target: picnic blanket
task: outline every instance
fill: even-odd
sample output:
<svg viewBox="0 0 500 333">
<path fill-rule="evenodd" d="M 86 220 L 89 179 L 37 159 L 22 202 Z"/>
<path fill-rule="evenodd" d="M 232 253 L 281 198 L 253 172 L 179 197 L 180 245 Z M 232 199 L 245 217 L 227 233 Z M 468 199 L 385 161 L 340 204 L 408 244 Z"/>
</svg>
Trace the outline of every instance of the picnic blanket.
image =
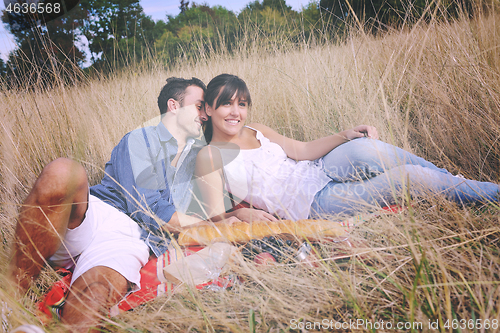
<svg viewBox="0 0 500 333">
<path fill-rule="evenodd" d="M 397 213 L 405 208 L 396 205 L 385 207 L 375 213 L 356 216 L 335 222 L 324 220 L 279 221 L 274 223 L 261 221 L 256 221 L 251 224 L 242 222 L 236 223 L 231 226 L 214 226 L 192 227 L 180 233 L 178 238 L 179 246 L 171 246 L 164 254 L 157 258 L 152 258 L 141 270 L 141 289 L 128 295 L 121 301 L 110 309 L 110 316 L 114 316 L 122 312 L 127 311 L 163 295 L 172 295 L 176 291 L 175 278 L 166 279 L 165 268 L 184 258 L 188 257 L 203 250 L 207 245 L 215 241 L 224 242 L 244 243 L 250 240 L 284 233 L 291 234 L 299 239 L 310 238 L 314 240 L 319 239 L 324 235 L 327 239 L 347 236 L 350 229 L 363 222 L 386 213 Z M 53 319 L 60 317 L 60 313 L 65 301 L 69 288 L 72 272 L 64 269 L 56 270 L 61 277 L 53 285 L 45 295 L 42 301 L 37 304 L 38 316 L 42 322 L 46 323 Z M 227 288 L 238 282 L 238 278 L 233 276 L 218 276 L 212 280 L 195 285 L 196 289 L 213 288 Z"/>
</svg>

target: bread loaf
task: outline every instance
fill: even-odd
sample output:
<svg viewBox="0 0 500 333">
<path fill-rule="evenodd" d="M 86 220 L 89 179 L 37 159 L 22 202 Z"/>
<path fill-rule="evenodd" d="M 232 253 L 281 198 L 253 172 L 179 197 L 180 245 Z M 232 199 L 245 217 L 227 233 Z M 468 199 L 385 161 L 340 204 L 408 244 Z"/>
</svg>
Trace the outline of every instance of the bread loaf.
<svg viewBox="0 0 500 333">
<path fill-rule="evenodd" d="M 244 222 L 236 222 L 231 224 L 221 223 L 215 223 L 211 225 L 196 226 L 184 230 L 179 234 L 178 239 L 179 245 L 183 246 L 206 245 L 215 242 L 245 243 L 252 239 L 260 239 L 264 237 L 281 234 L 290 234 L 302 239 L 317 240 L 324 238 L 333 238 L 346 236 L 345 228 L 336 222 L 325 220 L 316 220 L 306 219 L 297 221 L 283 220 L 274 222 L 266 221 L 255 221 L 250 223 Z"/>
</svg>

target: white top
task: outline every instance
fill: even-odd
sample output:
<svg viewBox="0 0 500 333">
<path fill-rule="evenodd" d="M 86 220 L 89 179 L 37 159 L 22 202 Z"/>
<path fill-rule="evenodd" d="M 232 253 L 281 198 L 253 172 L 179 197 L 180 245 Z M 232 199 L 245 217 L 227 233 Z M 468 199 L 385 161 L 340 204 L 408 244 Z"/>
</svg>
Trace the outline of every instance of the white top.
<svg viewBox="0 0 500 333">
<path fill-rule="evenodd" d="M 256 132 L 256 138 L 260 141 L 261 147 L 256 149 L 240 150 L 238 156 L 226 164 L 224 162 L 224 171 L 226 179 L 226 187 L 233 195 L 248 202 L 254 207 L 262 209 L 272 214 L 276 214 L 284 219 L 298 220 L 308 218 L 310 210 L 315 194 L 323 188 L 331 179 L 324 173 L 321 160 L 311 161 L 296 161 L 288 157 L 283 149 L 278 144 L 273 143 L 258 130 L 248 127 Z M 226 155 L 221 151 L 222 156 Z"/>
</svg>

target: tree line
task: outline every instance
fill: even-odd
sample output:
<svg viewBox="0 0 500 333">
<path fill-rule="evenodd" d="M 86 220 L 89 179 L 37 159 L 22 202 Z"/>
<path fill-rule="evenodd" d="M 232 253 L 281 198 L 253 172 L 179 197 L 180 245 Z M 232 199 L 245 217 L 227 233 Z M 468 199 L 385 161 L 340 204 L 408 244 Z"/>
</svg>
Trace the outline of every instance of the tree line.
<svg viewBox="0 0 500 333">
<path fill-rule="evenodd" d="M 204 51 L 223 49 L 230 52 L 235 47 L 239 47 L 239 38 L 249 31 L 256 31 L 262 40 L 272 41 L 284 36 L 293 43 L 314 39 L 318 40 L 333 38 L 352 19 L 374 31 L 400 24 L 407 24 L 410 17 L 417 18 L 423 15 L 431 16 L 432 6 L 428 0 L 328 0 L 312 1 L 298 12 L 287 5 L 285 0 L 266 0 L 249 2 L 238 15 L 221 6 L 212 6 L 181 0 L 179 6 L 181 12 L 177 16 L 167 15 L 165 20 L 155 21 L 145 14 L 139 0 L 66 0 L 66 8 L 72 8 L 63 15 L 38 24 L 32 24 L 27 27 L 20 26 L 16 20 L 25 19 L 10 15 L 4 11 L 1 20 L 14 36 L 17 48 L 9 54 L 7 63 L 0 59 L 0 74 L 3 83 L 9 87 L 20 85 L 51 85 L 62 80 L 67 83 L 77 80 L 85 74 L 97 73 L 101 74 L 128 66 L 144 63 L 153 58 L 166 66 L 173 66 L 182 58 L 193 57 Z M 451 0 L 441 0 L 441 14 L 457 16 L 463 9 L 470 10 L 471 1 Z M 84 41 L 89 46 L 87 51 L 91 64 L 86 68 Z"/>
</svg>

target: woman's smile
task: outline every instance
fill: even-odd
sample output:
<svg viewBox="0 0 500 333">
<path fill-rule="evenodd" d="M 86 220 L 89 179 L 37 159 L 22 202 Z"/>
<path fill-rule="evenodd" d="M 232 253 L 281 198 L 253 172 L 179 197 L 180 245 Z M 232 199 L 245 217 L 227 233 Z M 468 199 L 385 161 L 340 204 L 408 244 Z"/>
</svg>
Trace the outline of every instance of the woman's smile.
<svg viewBox="0 0 500 333">
<path fill-rule="evenodd" d="M 240 122 L 240 120 L 234 119 L 226 119 L 225 121 L 231 125 L 238 125 Z"/>
</svg>

